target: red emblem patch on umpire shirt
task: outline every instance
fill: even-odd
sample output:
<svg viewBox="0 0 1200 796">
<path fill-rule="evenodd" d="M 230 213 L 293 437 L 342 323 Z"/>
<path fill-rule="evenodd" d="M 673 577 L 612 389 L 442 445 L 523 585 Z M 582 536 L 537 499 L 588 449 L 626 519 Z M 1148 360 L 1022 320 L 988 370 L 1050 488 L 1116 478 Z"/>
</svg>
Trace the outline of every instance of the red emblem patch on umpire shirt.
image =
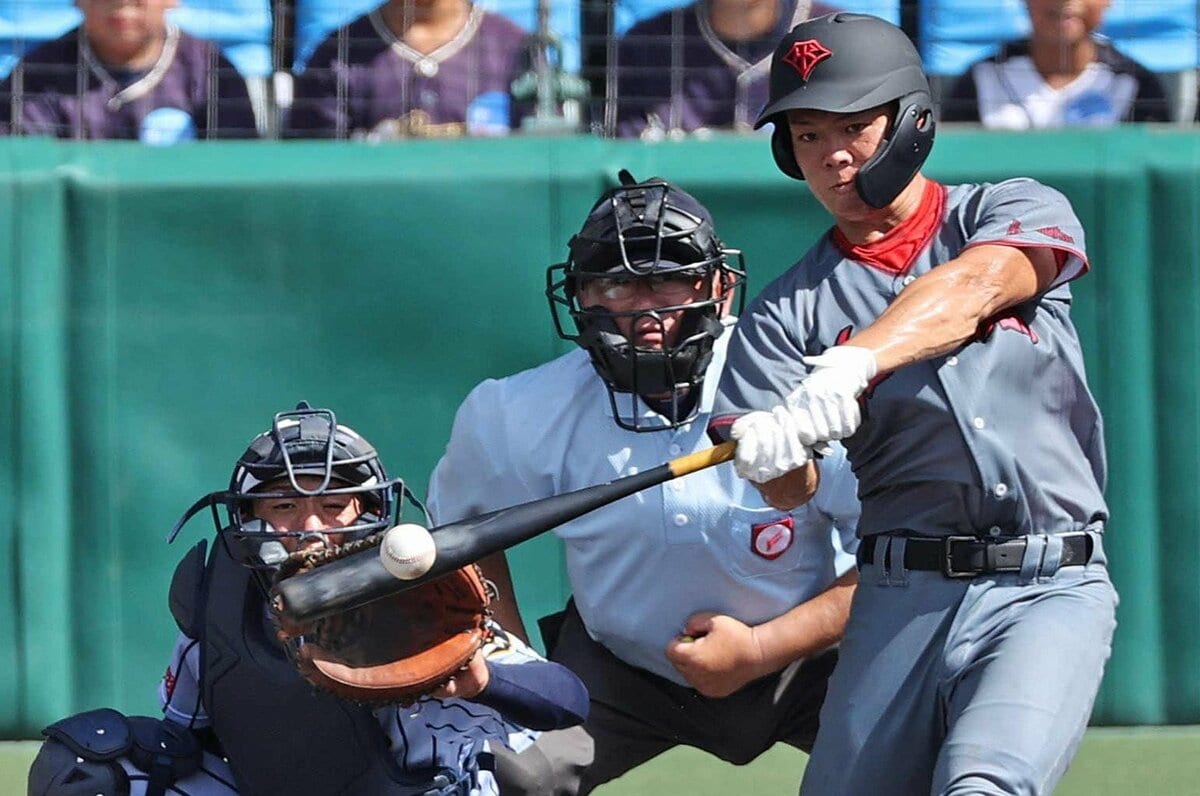
<svg viewBox="0 0 1200 796">
<path fill-rule="evenodd" d="M 165 695 L 169 701 L 175 689 L 177 682 L 177 680 L 170 667 L 168 667 L 165 672 L 163 679 Z"/>
<path fill-rule="evenodd" d="M 768 560 L 776 559 L 789 549 L 794 540 L 794 519 L 790 516 L 784 516 L 777 519 L 751 526 L 751 548 L 756 555 Z"/>
</svg>

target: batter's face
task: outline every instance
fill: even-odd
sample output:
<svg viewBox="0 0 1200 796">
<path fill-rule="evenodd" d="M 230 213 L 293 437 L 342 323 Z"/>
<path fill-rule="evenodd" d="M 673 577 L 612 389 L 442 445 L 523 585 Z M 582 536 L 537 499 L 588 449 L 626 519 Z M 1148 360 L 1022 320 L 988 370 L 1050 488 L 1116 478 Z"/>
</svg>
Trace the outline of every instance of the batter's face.
<svg viewBox="0 0 1200 796">
<path fill-rule="evenodd" d="M 848 114 L 804 109 L 788 111 L 787 116 L 795 159 L 812 192 L 824 207 L 840 221 L 857 221 L 878 212 L 863 201 L 855 186 L 855 178 L 861 168 L 875 153 L 884 141 L 892 123 L 893 113 L 890 105 Z"/>
<path fill-rule="evenodd" d="M 284 497 L 256 499 L 252 503 L 253 516 L 266 521 L 278 532 L 297 531 L 312 533 L 312 537 L 281 536 L 281 541 L 288 551 L 341 544 L 345 535 L 341 533 L 328 533 L 331 529 L 344 528 L 354 524 L 363 513 L 360 496 L 351 494 L 333 494 L 309 496 L 295 494 Z M 286 477 L 265 483 L 259 491 L 276 492 L 292 491 L 293 487 Z M 315 490 L 321 486 L 322 479 L 314 475 L 300 475 L 296 478 L 298 485 L 307 490 Z"/>
<path fill-rule="evenodd" d="M 92 47 L 102 60 L 111 65 L 118 65 L 136 61 L 152 49 L 156 50 L 165 35 L 166 25 L 165 14 L 168 9 L 177 6 L 176 0 L 76 0 L 76 5 L 84 15 L 83 28 Z"/>
<path fill-rule="evenodd" d="M 665 307 L 685 305 L 713 295 L 712 275 L 701 276 L 677 274 L 672 275 L 624 279 L 589 278 L 581 282 L 577 300 L 582 308 L 599 306 L 616 315 L 614 319 L 619 331 L 637 347 L 655 349 L 674 346 L 678 339 L 682 310 L 656 313 L 657 317 L 645 313 Z"/>
<path fill-rule="evenodd" d="M 1025 0 L 1032 27 L 1032 36 L 1036 41 L 1070 45 L 1084 39 L 1102 23 L 1104 15 L 1109 5 L 1109 0 Z"/>
</svg>

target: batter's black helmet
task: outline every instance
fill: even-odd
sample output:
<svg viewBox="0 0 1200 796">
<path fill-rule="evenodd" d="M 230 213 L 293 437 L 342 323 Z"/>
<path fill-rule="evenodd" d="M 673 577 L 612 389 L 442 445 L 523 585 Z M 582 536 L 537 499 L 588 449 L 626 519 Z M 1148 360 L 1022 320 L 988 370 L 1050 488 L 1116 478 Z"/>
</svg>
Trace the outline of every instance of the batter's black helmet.
<svg viewBox="0 0 1200 796">
<path fill-rule="evenodd" d="M 580 231 L 570 239 L 568 261 L 551 266 L 547 273 L 547 294 L 557 334 L 587 350 L 595 368 L 608 389 L 616 423 L 629 430 L 646 431 L 678 426 L 695 415 L 696 395 L 711 357 L 713 343 L 722 333 L 727 297 L 735 293 L 740 301 L 745 276 L 741 252 L 724 246 L 717 237 L 709 211 L 691 195 L 660 177 L 638 182 L 624 169 L 619 174 L 621 185 L 604 193 L 592 208 Z M 682 277 L 710 278 L 715 274 L 720 288 L 713 294 L 682 304 L 664 301 L 664 306 L 618 313 L 601 306 L 582 306 L 578 298 L 580 284 L 592 278 L 620 282 L 650 277 Z M 660 349 L 635 346 L 618 330 L 617 317 L 649 317 L 661 323 L 662 314 L 681 312 L 679 337 L 673 344 Z M 640 423 L 635 400 L 624 413 L 618 406 L 616 393 L 646 397 L 670 396 L 658 401 L 668 425 Z M 560 311 L 571 316 L 578 333 L 569 332 Z M 685 403 L 689 411 L 678 411 Z"/>
<path fill-rule="evenodd" d="M 212 507 L 214 522 L 232 557 L 254 568 L 271 568 L 287 553 L 279 541 L 281 536 L 305 537 L 314 535 L 302 529 L 281 533 L 252 515 L 251 500 L 276 497 L 356 494 L 362 502 L 363 512 L 352 525 L 337 530 L 354 540 L 395 524 L 402 497 L 411 497 L 402 480 L 389 478 L 372 444 L 351 428 L 338 423 L 331 409 L 315 409 L 301 401 L 295 410 L 275 413 L 271 428 L 256 436 L 235 464 L 228 489 L 205 496 L 188 510 L 172 530 L 171 540 L 189 518 L 205 507 Z M 299 476 L 315 476 L 321 480 L 308 489 L 300 483 Z M 222 521 L 216 507 L 224 505 L 227 517 Z"/>
<path fill-rule="evenodd" d="M 795 161 L 786 115 L 788 110 L 807 109 L 852 114 L 898 100 L 898 110 L 887 140 L 856 176 L 856 190 L 867 204 L 878 209 L 890 203 L 913 178 L 931 151 L 934 135 L 933 102 L 917 49 L 901 29 L 875 16 L 840 12 L 811 19 L 796 26 L 777 46 L 771 64 L 768 102 L 756 122 L 755 128 L 774 121 L 771 148 L 778 167 L 786 174 L 797 179 L 805 179 Z"/>
</svg>

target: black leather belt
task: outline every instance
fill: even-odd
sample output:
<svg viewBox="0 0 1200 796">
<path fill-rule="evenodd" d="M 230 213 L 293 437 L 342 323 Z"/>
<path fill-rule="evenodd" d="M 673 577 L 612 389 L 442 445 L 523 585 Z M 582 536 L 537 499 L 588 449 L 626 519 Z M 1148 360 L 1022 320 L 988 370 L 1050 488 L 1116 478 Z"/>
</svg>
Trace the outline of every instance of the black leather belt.
<svg viewBox="0 0 1200 796">
<path fill-rule="evenodd" d="M 1027 537 L 1013 537 L 992 541 L 972 536 L 926 537 L 906 536 L 904 567 L 911 570 L 939 571 L 948 578 L 971 578 L 979 575 L 1020 571 L 1027 544 Z M 1085 533 L 1062 534 L 1063 546 L 1059 567 L 1086 565 L 1093 552 L 1093 541 L 1090 535 Z M 873 562 L 876 545 L 882 535 L 873 535 L 862 539 L 858 549 L 859 567 Z"/>
</svg>

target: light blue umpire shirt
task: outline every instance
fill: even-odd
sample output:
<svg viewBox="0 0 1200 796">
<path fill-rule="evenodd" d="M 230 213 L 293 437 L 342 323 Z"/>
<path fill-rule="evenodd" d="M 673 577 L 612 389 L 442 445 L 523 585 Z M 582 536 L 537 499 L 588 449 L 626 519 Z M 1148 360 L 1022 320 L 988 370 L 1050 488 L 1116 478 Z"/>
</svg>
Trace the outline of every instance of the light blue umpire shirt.
<svg viewBox="0 0 1200 796">
<path fill-rule="evenodd" d="M 732 616 L 749 625 L 761 624 L 822 593 L 853 565 L 859 511 L 855 479 L 840 445 L 833 444 L 834 453 L 821 461 L 821 485 L 813 501 L 788 513 L 768 507 L 752 484 L 738 477 L 731 463 L 720 464 L 622 499 L 555 529 L 565 546 L 567 568 L 576 604 L 590 635 L 624 661 L 682 685 L 688 684 L 663 654 L 668 641 L 681 633 L 690 614 L 706 610 Z M 445 453 L 431 477 L 427 504 L 437 525 L 620 478 L 711 446 L 705 431 L 729 333 L 717 340 L 704 382 L 698 416 L 679 428 L 640 433 L 619 428 L 605 387 L 581 348 L 514 376 L 479 383 L 460 406 Z M 640 423 L 667 425 L 665 420 L 630 395 L 618 405 L 640 413 Z"/>
</svg>

